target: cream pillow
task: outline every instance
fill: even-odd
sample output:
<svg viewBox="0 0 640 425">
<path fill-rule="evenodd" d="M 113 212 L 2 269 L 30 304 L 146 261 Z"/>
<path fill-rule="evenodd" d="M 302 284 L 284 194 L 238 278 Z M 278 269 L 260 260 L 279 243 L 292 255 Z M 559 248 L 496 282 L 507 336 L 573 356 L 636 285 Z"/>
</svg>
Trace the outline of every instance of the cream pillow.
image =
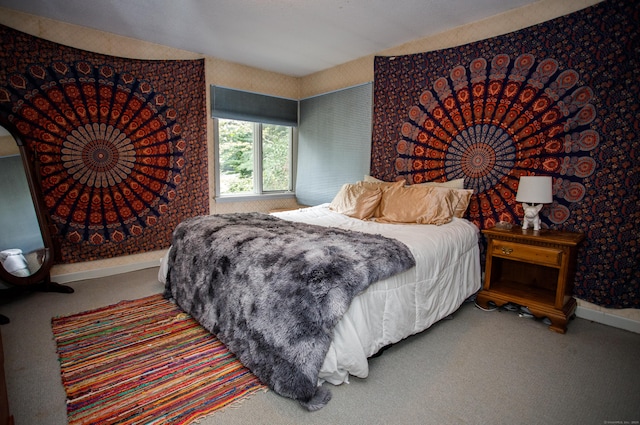
<svg viewBox="0 0 640 425">
<path fill-rule="evenodd" d="M 415 186 L 425 186 L 444 187 L 456 189 L 464 189 L 464 178 L 459 178 L 461 179 L 456 179 L 443 182 L 426 182 L 413 185 Z"/>
<path fill-rule="evenodd" d="M 452 200 L 454 208 L 454 217 L 463 218 L 469 204 L 473 191 L 470 189 L 464 189 L 464 178 L 461 178 L 443 182 L 427 182 L 406 186 L 409 187 L 441 187 L 455 189 Z M 365 175 L 364 180 L 365 184 L 372 183 L 381 183 L 387 188 L 393 187 L 391 185 L 395 185 L 400 182 L 391 183 L 385 182 L 369 175 Z M 379 218 L 380 214 L 380 207 L 374 216 Z"/>
<path fill-rule="evenodd" d="M 415 185 L 404 187 L 395 187 L 384 192 L 380 204 L 380 216 L 376 221 L 394 223 L 411 223 L 440 225 L 445 224 L 451 221 L 453 216 L 455 206 L 453 193 L 450 189 L 431 186 L 425 186 Z"/>
<path fill-rule="evenodd" d="M 371 189 L 380 189 L 383 194 L 388 190 L 393 188 L 402 187 L 405 185 L 405 181 L 387 182 L 382 181 L 369 176 L 369 180 L 365 175 L 365 180 L 357 183 L 359 185 Z M 373 217 L 380 217 L 380 208 L 379 206 L 374 210 Z"/>
<path fill-rule="evenodd" d="M 334 198 L 329 206 L 330 210 L 352 217 L 360 219 L 366 219 L 371 217 L 379 203 L 382 195 L 382 190 L 379 188 L 368 188 L 364 186 L 355 184 L 344 184 Z"/>
<path fill-rule="evenodd" d="M 473 193 L 473 189 L 449 189 L 452 194 L 454 207 L 454 217 L 463 218 L 466 211 L 470 202 L 471 197 Z"/>
</svg>

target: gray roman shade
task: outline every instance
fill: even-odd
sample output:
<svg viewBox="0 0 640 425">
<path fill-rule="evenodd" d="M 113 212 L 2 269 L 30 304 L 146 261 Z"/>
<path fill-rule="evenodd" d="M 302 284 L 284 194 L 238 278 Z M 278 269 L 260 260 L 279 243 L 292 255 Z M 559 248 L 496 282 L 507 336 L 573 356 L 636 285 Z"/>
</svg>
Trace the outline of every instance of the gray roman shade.
<svg viewBox="0 0 640 425">
<path fill-rule="evenodd" d="M 298 125 L 298 101 L 296 100 L 272 96 L 216 86 L 211 86 L 212 117 L 216 118 L 231 119 L 238 120 L 290 126 L 294 127 Z"/>
<path fill-rule="evenodd" d="M 298 202 L 303 205 L 316 205 L 327 202 L 331 202 L 343 184 L 356 182 L 363 179 L 364 175 L 369 173 L 371 156 L 372 107 L 373 83 L 368 83 L 300 100 L 300 124 L 298 138 L 298 156 L 296 186 L 296 195 Z"/>
</svg>

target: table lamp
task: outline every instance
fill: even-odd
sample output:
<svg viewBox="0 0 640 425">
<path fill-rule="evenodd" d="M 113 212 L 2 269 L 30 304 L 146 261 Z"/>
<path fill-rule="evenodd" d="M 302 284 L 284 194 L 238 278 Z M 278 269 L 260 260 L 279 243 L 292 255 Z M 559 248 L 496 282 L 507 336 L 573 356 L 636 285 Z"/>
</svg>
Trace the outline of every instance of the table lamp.
<svg viewBox="0 0 640 425">
<path fill-rule="evenodd" d="M 521 176 L 516 197 L 516 201 L 523 203 L 524 214 L 522 230 L 528 229 L 529 225 L 532 225 L 534 231 L 540 230 L 540 219 L 538 214 L 544 203 L 552 203 L 552 177 L 548 176 Z"/>
</svg>

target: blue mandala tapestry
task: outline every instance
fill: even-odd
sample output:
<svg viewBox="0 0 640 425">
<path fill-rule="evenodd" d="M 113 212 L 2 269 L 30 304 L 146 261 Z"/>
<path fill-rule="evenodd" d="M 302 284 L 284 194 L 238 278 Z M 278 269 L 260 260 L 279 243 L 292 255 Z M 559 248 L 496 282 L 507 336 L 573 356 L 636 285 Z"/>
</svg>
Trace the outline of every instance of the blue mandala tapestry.
<svg viewBox="0 0 640 425">
<path fill-rule="evenodd" d="M 0 114 L 17 129 L 33 160 L 38 162 L 42 195 L 54 230 L 55 256 L 58 262 L 73 263 L 168 248 L 174 227 L 185 218 L 208 213 L 208 195 L 204 61 L 145 61 L 107 56 L 59 45 L 0 25 Z"/>
<path fill-rule="evenodd" d="M 394 57 L 375 57 L 374 112 L 371 171 L 374 176 L 389 181 L 403 179 L 411 184 L 464 178 L 465 187 L 475 190 L 466 216 L 481 228 L 491 227 L 500 220 L 520 225 L 523 214 L 522 205 L 515 200 L 520 175 L 552 175 L 554 201 L 542 210 L 543 227 L 583 232 L 587 237 L 579 252 L 574 292 L 576 297 L 603 306 L 619 308 L 640 308 L 640 271 L 639 256 L 640 228 L 638 147 L 640 138 L 640 2 L 629 0 L 608 1 L 563 17 L 509 34 L 449 49 Z"/>
</svg>

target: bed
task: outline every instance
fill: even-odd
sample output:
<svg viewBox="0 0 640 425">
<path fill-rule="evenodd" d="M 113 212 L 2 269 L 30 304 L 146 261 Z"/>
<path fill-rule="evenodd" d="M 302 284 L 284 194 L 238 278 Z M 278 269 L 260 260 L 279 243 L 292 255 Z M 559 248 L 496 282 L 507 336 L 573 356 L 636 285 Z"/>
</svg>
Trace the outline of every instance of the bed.
<svg viewBox="0 0 640 425">
<path fill-rule="evenodd" d="M 318 360 L 299 352 L 293 353 L 295 358 L 303 357 L 300 368 L 307 368 L 307 361 L 318 364 L 303 372 L 314 380 L 312 394 L 308 390 L 300 395 L 290 388 L 283 388 L 279 382 L 269 382 L 274 371 L 265 372 L 262 365 L 252 366 L 251 352 L 256 352 L 265 335 L 257 337 L 258 342 L 245 343 L 256 331 L 242 333 L 236 328 L 222 332 L 224 339 L 220 338 L 244 363 L 277 393 L 297 400 L 309 410 L 315 410 L 325 405 L 330 399 L 330 392 L 322 384 L 326 382 L 336 385 L 349 382 L 349 375 L 365 379 L 369 372 L 367 359 L 385 347 L 424 330 L 457 310 L 463 302 L 480 289 L 481 277 L 477 226 L 460 216 L 468 204 L 469 191 L 446 190 L 447 194 L 464 193 L 468 203 L 460 206 L 457 198 L 451 198 L 445 203 L 451 214 L 445 222 L 434 224 L 407 222 L 416 218 L 401 217 L 407 211 L 389 211 L 389 202 L 406 207 L 406 202 L 415 202 L 416 196 L 423 197 L 426 189 L 415 190 L 409 194 L 402 187 L 400 199 L 387 196 L 390 189 L 385 185 L 376 192 L 377 201 L 364 198 L 362 189 L 356 194 L 339 193 L 332 203 L 271 214 L 279 222 L 295 223 L 321 228 L 339 229 L 354 235 L 367 235 L 386 238 L 398 242 L 409 250 L 415 265 L 358 289 L 348 301 L 336 320 L 327 331 L 330 338 L 319 351 L 323 356 Z M 217 294 L 206 295 L 212 299 L 197 307 L 190 303 L 195 294 L 189 292 L 192 278 L 195 268 L 191 265 L 183 267 L 187 271 L 179 278 L 171 278 L 173 268 L 176 275 L 181 265 L 175 262 L 189 262 L 194 253 L 180 258 L 174 233 L 174 244 L 161 262 L 159 280 L 166 285 L 165 294 L 217 336 L 221 330 L 218 321 L 220 306 L 215 299 Z M 427 215 L 421 210 L 419 217 L 430 217 L 429 221 L 439 221 L 441 205 L 434 209 L 432 204 Z M 288 374 L 283 380 L 297 389 L 300 383 Z M 230 314 L 235 316 L 237 310 L 248 309 L 239 304 Z M 280 358 L 268 360 L 273 363 L 287 363 Z M 315 341 L 306 341 L 305 346 L 320 344 Z M 212 314 L 216 316 L 216 321 L 206 322 Z M 228 304 L 236 301 L 230 297 L 224 302 Z M 247 293 L 242 293 L 236 298 L 247 298 Z M 202 225 L 198 222 L 197 231 L 202 232 Z M 233 338 L 244 340 L 240 346 Z M 383 210 L 387 195 L 386 214 Z M 209 269 L 205 276 L 213 274 Z M 252 300 L 254 309 L 257 302 Z"/>
</svg>

